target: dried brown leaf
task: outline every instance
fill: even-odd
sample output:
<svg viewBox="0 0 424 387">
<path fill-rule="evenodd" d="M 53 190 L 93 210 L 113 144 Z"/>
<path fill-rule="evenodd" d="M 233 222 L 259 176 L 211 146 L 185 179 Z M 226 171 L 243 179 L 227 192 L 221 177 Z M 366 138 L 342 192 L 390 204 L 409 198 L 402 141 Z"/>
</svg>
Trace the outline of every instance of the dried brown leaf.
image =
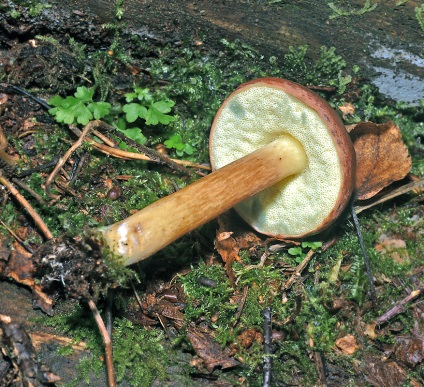
<svg viewBox="0 0 424 387">
<path fill-rule="evenodd" d="M 356 352 L 357 349 L 359 348 L 353 335 L 347 335 L 343 337 L 338 339 L 335 344 L 344 354 L 350 355 Z"/>
<path fill-rule="evenodd" d="M 339 109 L 342 113 L 344 118 L 349 115 L 353 115 L 355 111 L 355 108 L 353 104 L 347 102 L 342 105 L 338 106 Z"/>
<path fill-rule="evenodd" d="M 226 272 L 232 285 L 234 286 L 235 282 L 234 274 L 232 270 L 233 261 L 239 260 L 239 251 L 242 249 L 247 249 L 255 245 L 262 245 L 262 240 L 251 231 L 247 229 L 240 228 L 240 225 L 235 223 L 227 213 L 218 218 L 219 227 L 215 241 L 215 247 L 225 263 Z"/>
<path fill-rule="evenodd" d="M 391 256 L 396 263 L 402 264 L 406 264 L 410 262 L 409 254 L 406 248 L 406 242 L 401 239 L 389 238 L 387 235 L 383 234 L 378 238 L 378 243 L 374 248 L 382 254 L 386 254 Z"/>
<path fill-rule="evenodd" d="M 364 122 L 347 128 L 350 133 L 354 146 L 356 154 L 357 167 L 356 178 L 356 191 L 358 200 L 365 200 L 371 198 L 388 185 L 405 177 L 411 169 L 411 160 L 406 146 L 402 140 L 400 129 L 391 122 L 384 124 L 377 124 L 370 122 Z"/>
<path fill-rule="evenodd" d="M 222 348 L 215 342 L 210 334 L 190 325 L 187 329 L 187 337 L 196 353 L 203 361 L 209 373 L 213 371 L 215 367 L 220 367 L 224 369 L 233 367 L 239 364 L 234 358 L 228 356 Z"/>
</svg>

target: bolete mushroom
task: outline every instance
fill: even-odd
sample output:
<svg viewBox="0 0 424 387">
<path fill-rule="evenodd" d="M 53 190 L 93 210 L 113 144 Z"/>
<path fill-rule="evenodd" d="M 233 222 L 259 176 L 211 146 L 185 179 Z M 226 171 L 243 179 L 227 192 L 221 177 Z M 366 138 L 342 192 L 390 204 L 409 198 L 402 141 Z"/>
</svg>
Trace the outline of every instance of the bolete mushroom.
<svg viewBox="0 0 424 387">
<path fill-rule="evenodd" d="M 123 258 L 124 265 L 132 264 L 150 256 L 183 235 L 223 213 L 234 206 L 243 219 L 259 232 L 279 238 L 299 238 L 322 231 L 335 221 L 344 209 L 353 191 L 355 160 L 352 143 L 337 113 L 320 97 L 305 87 L 286 80 L 274 78 L 262 78 L 243 84 L 226 99 L 218 111 L 212 125 L 210 144 L 211 161 L 214 171 L 209 175 L 167 197 L 163 198 L 126 219 L 112 225 L 99 229 L 100 233 L 112 253 Z"/>
</svg>

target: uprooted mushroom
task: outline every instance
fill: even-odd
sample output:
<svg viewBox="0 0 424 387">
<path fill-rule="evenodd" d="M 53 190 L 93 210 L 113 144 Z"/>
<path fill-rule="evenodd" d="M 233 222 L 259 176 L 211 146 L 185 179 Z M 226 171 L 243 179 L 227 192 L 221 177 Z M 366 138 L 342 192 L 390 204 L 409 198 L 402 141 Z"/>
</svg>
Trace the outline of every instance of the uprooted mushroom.
<svg viewBox="0 0 424 387">
<path fill-rule="evenodd" d="M 127 266 L 149 257 L 178 238 L 234 207 L 244 220 L 259 232 L 279 238 L 300 238 L 323 231 L 333 223 L 343 211 L 350 199 L 354 187 L 355 155 L 351 141 L 337 113 L 320 97 L 305 87 L 289 81 L 275 78 L 262 78 L 243 84 L 227 98 L 218 111 L 212 125 L 210 140 L 211 161 L 214 171 L 209 175 L 167 197 L 163 198 L 126 219 L 109 226 L 90 231 L 91 237 L 104 243 L 97 252 L 105 252 L 119 259 Z"/>
</svg>

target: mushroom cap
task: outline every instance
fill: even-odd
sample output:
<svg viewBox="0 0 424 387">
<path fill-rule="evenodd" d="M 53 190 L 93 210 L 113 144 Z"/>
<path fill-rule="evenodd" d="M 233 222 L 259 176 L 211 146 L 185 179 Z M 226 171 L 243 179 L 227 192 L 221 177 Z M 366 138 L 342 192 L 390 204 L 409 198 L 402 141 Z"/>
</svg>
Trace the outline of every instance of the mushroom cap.
<svg viewBox="0 0 424 387">
<path fill-rule="evenodd" d="M 348 203 L 354 188 L 355 164 L 355 152 L 349 136 L 340 118 L 327 102 L 309 89 L 290 81 L 277 78 L 260 78 L 241 85 L 223 102 L 216 115 L 211 128 L 210 141 L 210 156 L 213 169 L 218 169 L 248 154 L 285 134 L 291 135 L 301 143 L 308 158 L 308 166 L 302 173 L 290 176 L 237 205 L 235 209 L 242 218 L 259 232 L 274 237 L 284 239 L 299 238 L 318 233 L 329 227 L 342 212 Z M 255 175 L 246 178 L 254 179 Z"/>
</svg>

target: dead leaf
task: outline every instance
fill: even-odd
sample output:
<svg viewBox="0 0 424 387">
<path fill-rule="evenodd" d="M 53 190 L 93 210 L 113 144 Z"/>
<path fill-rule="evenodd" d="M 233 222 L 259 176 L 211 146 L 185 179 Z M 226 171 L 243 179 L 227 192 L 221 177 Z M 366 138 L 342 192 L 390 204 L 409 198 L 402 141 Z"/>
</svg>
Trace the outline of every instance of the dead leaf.
<svg viewBox="0 0 424 387">
<path fill-rule="evenodd" d="M 370 324 L 365 324 L 365 327 L 364 334 L 368 337 L 373 340 L 375 340 L 378 336 L 376 332 L 376 328 L 377 324 L 375 323 L 368 323 Z"/>
<path fill-rule="evenodd" d="M 215 247 L 225 263 L 226 272 L 232 285 L 235 286 L 235 278 L 232 269 L 233 262 L 240 259 L 239 252 L 242 249 L 247 249 L 255 245 L 262 245 L 262 240 L 258 237 L 251 230 L 241 228 L 240 225 L 233 221 L 227 213 L 218 217 L 219 228 L 215 242 Z"/>
<path fill-rule="evenodd" d="M 347 335 L 343 337 L 338 339 L 335 344 L 342 352 L 343 353 L 347 355 L 351 355 L 356 352 L 357 349 L 359 348 L 353 335 Z"/>
<path fill-rule="evenodd" d="M 387 186 L 394 182 L 402 179 L 407 175 L 411 168 L 411 159 L 408 153 L 408 149 L 402 140 L 400 129 L 391 122 L 384 124 L 377 124 L 370 122 L 364 122 L 356 125 L 347 127 L 353 142 L 356 154 L 357 167 L 356 178 L 356 191 L 358 200 L 365 200 L 371 198 Z"/>
<path fill-rule="evenodd" d="M 223 369 L 231 368 L 240 364 L 233 358 L 228 356 L 222 348 L 213 339 L 211 335 L 195 327 L 189 326 L 187 329 L 187 337 L 196 353 L 203 361 L 209 373 L 213 371 L 215 367 L 220 367 Z"/>
<path fill-rule="evenodd" d="M 378 238 L 379 243 L 374 248 L 382 254 L 386 254 L 390 255 L 396 263 L 405 264 L 410 262 L 408 251 L 406 249 L 406 242 L 401 239 L 389 238 L 387 235 L 383 234 Z"/>
<path fill-rule="evenodd" d="M 345 118 L 349 115 L 353 115 L 355 111 L 355 109 L 354 105 L 346 102 L 342 105 L 338 106 L 339 110 L 342 112 L 343 118 Z"/>
<path fill-rule="evenodd" d="M 242 333 L 237 336 L 237 340 L 240 345 L 245 348 L 249 348 L 255 340 L 256 341 L 263 341 L 262 335 L 256 329 L 252 328 L 248 329 L 245 329 Z"/>
</svg>

